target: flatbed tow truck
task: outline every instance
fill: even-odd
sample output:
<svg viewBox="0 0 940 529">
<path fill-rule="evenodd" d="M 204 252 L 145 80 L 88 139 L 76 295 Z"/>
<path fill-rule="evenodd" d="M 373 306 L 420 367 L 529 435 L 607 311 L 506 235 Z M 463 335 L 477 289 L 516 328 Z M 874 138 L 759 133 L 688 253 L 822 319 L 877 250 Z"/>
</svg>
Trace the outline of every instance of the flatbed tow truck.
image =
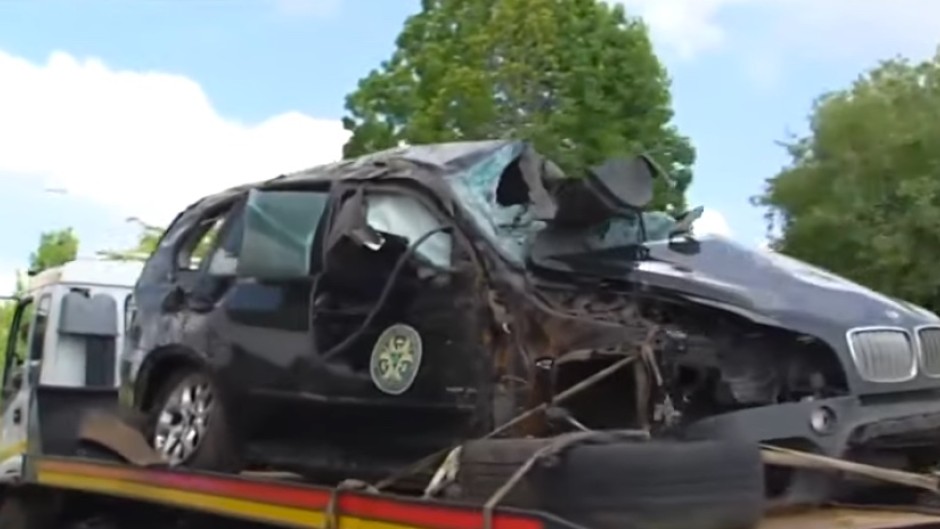
<svg viewBox="0 0 940 529">
<path fill-rule="evenodd" d="M 74 395 L 55 391 L 44 394 L 40 388 L 33 410 L 37 415 L 20 481 L 7 486 L 0 504 L 0 529 L 140 529 L 155 527 L 389 529 L 585 529 L 546 513 L 496 507 L 489 515 L 483 506 L 455 504 L 446 501 L 395 496 L 360 490 L 314 486 L 271 474 L 223 475 L 121 461 L 112 453 L 83 450 L 83 440 L 100 436 L 103 430 L 111 429 L 111 438 L 124 438 L 130 459 L 146 460 L 149 456 L 119 427 L 107 426 L 108 420 L 100 421 L 98 427 L 67 431 L 77 425 Z M 759 529 L 893 529 L 940 526 L 940 514 L 911 511 L 903 508 L 832 507 L 770 515 Z"/>
<path fill-rule="evenodd" d="M 322 487 L 294 481 L 289 477 L 257 473 L 234 476 L 160 467 L 142 447 L 143 438 L 136 439 L 116 421 L 92 420 L 79 427 L 77 402 L 86 407 L 92 397 L 73 399 L 79 394 L 56 391 L 45 392 L 40 387 L 31 413 L 37 413 L 21 480 L 7 486 L 0 504 L 0 529 L 112 529 L 160 527 L 265 528 L 416 529 L 584 529 L 546 513 L 496 507 L 490 514 L 483 506 L 457 504 L 436 500 L 395 496 L 362 490 Z M 921 527 L 940 527 L 940 514 L 913 512 L 904 508 L 832 507 L 770 515 L 759 529 L 893 529 Z M 128 462 L 110 451 L 88 450 L 87 440 L 104 436 L 121 440 Z"/>
<path fill-rule="evenodd" d="M 3 432 L 0 459 L 4 468 L 0 493 L 0 529 L 108 529 L 187 528 L 458 529 L 587 529 L 548 513 L 500 507 L 494 500 L 484 505 L 386 494 L 359 482 L 335 488 L 304 483 L 295 476 L 276 473 L 245 473 L 236 476 L 167 467 L 131 423 L 134 419 L 119 417 L 113 349 L 120 341 L 131 304 L 125 302 L 130 279 L 115 280 L 122 265 L 85 263 L 50 272 L 36 280 L 20 302 L 8 349 L 15 352 L 21 324 L 31 331 L 26 347 L 30 354 L 15 366 L 11 355 L 4 368 Z M 901 507 L 842 506 L 771 514 L 761 524 L 759 529 L 893 529 L 940 526 L 940 514 Z M 24 308 L 39 299 L 31 316 Z M 123 302 L 124 313 L 116 309 Z"/>
</svg>

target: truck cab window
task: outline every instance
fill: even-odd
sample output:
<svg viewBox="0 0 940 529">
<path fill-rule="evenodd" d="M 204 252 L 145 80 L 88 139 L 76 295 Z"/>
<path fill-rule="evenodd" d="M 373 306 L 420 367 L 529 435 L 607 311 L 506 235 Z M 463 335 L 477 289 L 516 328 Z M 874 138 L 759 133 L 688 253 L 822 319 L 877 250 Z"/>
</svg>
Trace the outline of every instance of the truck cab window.
<svg viewBox="0 0 940 529">
<path fill-rule="evenodd" d="M 17 309 L 17 315 L 14 316 L 14 321 L 10 333 L 10 341 L 8 345 L 9 351 L 14 359 L 18 362 L 24 361 L 27 355 L 27 351 L 34 309 L 34 300 L 30 298 L 22 301 Z"/>
<path fill-rule="evenodd" d="M 42 359 L 44 350 L 46 333 L 48 327 L 49 313 L 51 305 L 51 296 L 45 293 L 39 300 L 36 306 L 35 314 L 30 331 L 30 349 L 29 360 L 38 361 Z"/>
<path fill-rule="evenodd" d="M 10 377 L 19 367 L 23 365 L 26 354 L 32 317 L 33 301 L 30 297 L 19 301 L 13 317 L 7 340 L 7 349 L 4 363 L 3 378 L 4 393 L 8 392 Z"/>
</svg>

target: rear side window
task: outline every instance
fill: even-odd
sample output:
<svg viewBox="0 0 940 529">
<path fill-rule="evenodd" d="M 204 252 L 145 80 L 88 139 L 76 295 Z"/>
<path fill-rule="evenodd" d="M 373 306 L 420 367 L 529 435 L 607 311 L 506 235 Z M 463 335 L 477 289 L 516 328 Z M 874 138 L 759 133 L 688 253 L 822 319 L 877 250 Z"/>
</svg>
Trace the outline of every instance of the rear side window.
<svg viewBox="0 0 940 529">
<path fill-rule="evenodd" d="M 305 277 L 311 273 L 311 262 L 314 239 L 320 222 L 326 209 L 329 197 L 327 193 L 307 191 L 266 191 L 252 190 L 249 194 L 245 210 L 241 250 L 237 265 L 237 275 L 264 278 L 294 278 Z"/>
<path fill-rule="evenodd" d="M 215 250 L 211 254 L 208 261 L 207 273 L 211 276 L 219 276 L 223 277 L 236 275 L 238 268 L 238 263 L 244 231 L 244 207 L 237 206 L 230 214 L 228 219 L 221 229 Z"/>
<path fill-rule="evenodd" d="M 224 213 L 219 215 L 203 220 L 190 235 L 187 241 L 176 256 L 178 270 L 193 271 L 200 269 L 201 261 L 212 245 L 218 235 L 219 229 L 224 221 L 225 217 Z"/>
<path fill-rule="evenodd" d="M 31 331 L 30 344 L 30 360 L 41 360 L 43 357 L 46 333 L 51 305 L 51 296 L 45 293 L 38 301 Z"/>
</svg>

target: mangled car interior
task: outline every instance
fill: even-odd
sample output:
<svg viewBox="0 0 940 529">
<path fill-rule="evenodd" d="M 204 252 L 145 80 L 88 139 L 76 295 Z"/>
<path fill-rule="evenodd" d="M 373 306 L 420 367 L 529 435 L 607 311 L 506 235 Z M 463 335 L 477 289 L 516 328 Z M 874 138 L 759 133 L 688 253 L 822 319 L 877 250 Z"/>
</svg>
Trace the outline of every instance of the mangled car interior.
<svg viewBox="0 0 940 529">
<path fill-rule="evenodd" d="M 702 208 L 674 215 L 647 209 L 657 179 L 669 179 L 646 155 L 612 160 L 577 174 L 566 174 L 524 142 L 484 141 L 398 148 L 224 191 L 197 202 L 177 217 L 147 264 L 135 292 L 137 310 L 124 360 L 125 384 L 134 407 L 154 417 L 153 440 L 174 462 L 185 463 L 202 442 L 238 446 L 238 465 L 292 467 L 324 479 L 371 478 L 402 469 L 415 460 L 504 426 L 504 437 L 549 436 L 577 430 L 644 430 L 657 437 L 733 436 L 839 456 L 875 458 L 901 446 L 921 446 L 927 459 L 940 423 L 935 401 L 940 382 L 940 326 L 936 317 L 799 262 L 747 247 L 718 236 L 696 236 L 692 227 Z M 181 370 L 209 372 L 217 392 L 210 398 L 224 409 L 227 441 L 208 438 L 224 434 L 206 427 L 174 442 L 156 434 Z M 509 422 L 629 356 L 635 361 L 554 407 L 558 411 Z"/>
</svg>

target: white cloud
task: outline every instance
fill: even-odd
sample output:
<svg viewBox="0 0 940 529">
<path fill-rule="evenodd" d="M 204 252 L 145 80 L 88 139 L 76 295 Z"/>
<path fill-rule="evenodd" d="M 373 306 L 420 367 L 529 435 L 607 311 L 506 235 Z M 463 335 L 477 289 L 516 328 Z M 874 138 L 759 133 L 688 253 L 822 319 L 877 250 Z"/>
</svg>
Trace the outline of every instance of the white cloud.
<svg viewBox="0 0 940 529">
<path fill-rule="evenodd" d="M 717 210 L 706 208 L 701 217 L 693 223 L 693 232 L 698 235 L 705 235 L 712 234 L 721 235 L 727 237 L 731 237 L 732 233 L 730 228 L 723 214 Z"/>
<path fill-rule="evenodd" d="M 698 53 L 721 46 L 724 42 L 726 37 L 724 29 L 717 23 L 716 17 L 721 10 L 733 5 L 748 2 L 753 0 L 611 0 L 624 4 L 628 14 L 638 14 L 647 22 L 655 39 L 673 49 L 680 57 L 688 58 Z"/>
<path fill-rule="evenodd" d="M 624 4 L 630 12 L 642 16 L 648 23 L 657 43 L 685 58 L 717 49 L 740 37 L 748 42 L 738 44 L 743 48 L 758 46 L 784 46 L 817 56 L 840 56 L 847 54 L 868 58 L 871 54 L 880 56 L 897 54 L 918 55 L 931 52 L 940 34 L 940 3 L 922 0 L 610 0 Z M 736 27 L 722 25 L 721 16 L 736 10 L 750 16 L 736 18 L 741 24 Z M 755 38 L 761 42 L 750 42 Z"/>
<path fill-rule="evenodd" d="M 316 119 L 298 112 L 285 112 L 255 124 L 242 123 L 219 115 L 198 83 L 181 75 L 111 69 L 98 59 L 78 59 L 66 53 L 54 52 L 45 64 L 36 64 L 0 51 L 0 170 L 0 186 L 4 173 L 27 175 L 44 180 L 46 186 L 66 189 L 72 195 L 92 199 L 125 215 L 135 215 L 153 224 L 167 223 L 176 212 L 204 194 L 249 181 L 264 179 L 280 174 L 339 159 L 348 134 L 337 120 Z"/>
</svg>

